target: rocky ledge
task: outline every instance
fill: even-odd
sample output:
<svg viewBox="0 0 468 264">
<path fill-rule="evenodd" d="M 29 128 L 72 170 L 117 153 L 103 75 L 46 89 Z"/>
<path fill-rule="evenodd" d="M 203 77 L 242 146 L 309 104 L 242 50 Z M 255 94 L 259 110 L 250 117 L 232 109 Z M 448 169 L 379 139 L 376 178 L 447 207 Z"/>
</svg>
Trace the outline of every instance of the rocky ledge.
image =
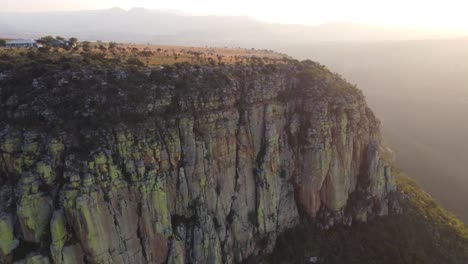
<svg viewBox="0 0 468 264">
<path fill-rule="evenodd" d="M 266 254 L 273 249 L 277 237 L 284 231 L 295 226 L 305 217 L 323 228 L 356 222 L 364 222 L 377 215 L 385 215 L 396 207 L 390 199 L 396 187 L 382 148 L 378 121 L 366 104 L 362 92 L 317 63 L 307 61 L 302 63 L 208 66 L 179 65 L 154 68 L 124 69 L 87 68 L 80 71 L 72 70 L 5 72 L 0 84 L 1 105 L 0 158 L 0 262 L 37 263 L 236 263 L 256 255 Z"/>
</svg>

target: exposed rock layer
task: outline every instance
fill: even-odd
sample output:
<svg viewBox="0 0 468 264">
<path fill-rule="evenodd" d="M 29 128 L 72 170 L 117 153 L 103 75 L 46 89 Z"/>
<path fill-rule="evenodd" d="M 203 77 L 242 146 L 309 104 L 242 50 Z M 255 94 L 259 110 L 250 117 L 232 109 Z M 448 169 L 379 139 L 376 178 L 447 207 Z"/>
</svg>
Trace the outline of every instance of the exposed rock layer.
<svg viewBox="0 0 468 264">
<path fill-rule="evenodd" d="M 125 71 L 91 72 L 63 72 L 36 78 L 31 84 L 37 93 L 32 101 L 20 104 L 17 93 L 8 96 L 3 107 L 6 116 L 1 134 L 0 247 L 0 257 L 4 262 L 20 261 L 24 263 L 227 263 L 239 262 L 250 256 L 267 252 L 273 248 L 277 235 L 300 222 L 300 215 L 307 215 L 325 228 L 340 223 L 350 224 L 354 221 L 364 221 L 375 215 L 385 215 L 389 209 L 388 194 L 395 189 L 394 179 L 381 155 L 379 123 L 367 106 L 361 92 L 318 64 L 309 62 L 284 65 L 228 66 L 214 68 L 185 66 L 159 70 L 146 70 L 139 82 L 130 82 L 131 74 Z M 131 113 L 132 124 L 119 117 L 109 124 L 95 125 L 103 105 L 124 97 L 126 102 L 104 110 L 117 116 Z M 41 122 L 22 130 L 19 120 L 40 116 Z M 85 96 L 77 96 L 77 85 L 85 83 L 89 89 Z M 113 86 L 109 78 L 116 75 L 121 84 Z M 131 101 L 135 91 L 140 91 L 136 99 Z"/>
</svg>

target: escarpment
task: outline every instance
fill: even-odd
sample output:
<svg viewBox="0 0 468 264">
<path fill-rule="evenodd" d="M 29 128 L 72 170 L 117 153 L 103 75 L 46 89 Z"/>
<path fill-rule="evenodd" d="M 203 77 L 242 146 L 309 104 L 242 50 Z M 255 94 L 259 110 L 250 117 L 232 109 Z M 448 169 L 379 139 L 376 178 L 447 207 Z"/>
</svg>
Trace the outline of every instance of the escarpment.
<svg viewBox="0 0 468 264">
<path fill-rule="evenodd" d="M 7 72 L 1 83 L 0 182 L 0 257 L 3 262 L 23 261 L 27 263 L 236 263 L 255 255 L 266 254 L 273 249 L 277 237 L 284 231 L 297 225 L 305 216 L 323 228 L 363 221 L 378 215 L 386 215 L 393 206 L 390 196 L 395 189 L 395 180 L 384 160 L 378 122 L 366 104 L 362 92 L 314 62 L 290 63 L 276 65 L 243 65 L 203 66 L 183 65 L 136 69 L 88 67 L 79 71 L 65 70 Z"/>
</svg>

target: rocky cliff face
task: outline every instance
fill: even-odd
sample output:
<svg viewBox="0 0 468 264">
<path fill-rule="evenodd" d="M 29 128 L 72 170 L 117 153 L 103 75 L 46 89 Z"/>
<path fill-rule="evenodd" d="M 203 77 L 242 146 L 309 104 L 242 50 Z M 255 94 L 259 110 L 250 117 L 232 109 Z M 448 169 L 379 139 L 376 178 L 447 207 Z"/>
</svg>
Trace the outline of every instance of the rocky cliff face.
<svg viewBox="0 0 468 264">
<path fill-rule="evenodd" d="M 274 65 L 197 67 L 186 65 L 154 69 L 125 70 L 108 69 L 38 73 L 29 79 L 9 73 L 2 81 L 2 129 L 0 136 L 0 257 L 3 262 L 36 263 L 235 263 L 254 255 L 267 253 L 274 247 L 277 236 L 283 231 L 296 225 L 302 217 L 308 217 L 324 228 L 334 225 L 366 221 L 369 217 L 386 214 L 392 205 L 388 198 L 395 188 L 394 179 L 381 155 L 379 123 L 367 106 L 361 92 L 321 66 L 311 62 Z"/>
</svg>

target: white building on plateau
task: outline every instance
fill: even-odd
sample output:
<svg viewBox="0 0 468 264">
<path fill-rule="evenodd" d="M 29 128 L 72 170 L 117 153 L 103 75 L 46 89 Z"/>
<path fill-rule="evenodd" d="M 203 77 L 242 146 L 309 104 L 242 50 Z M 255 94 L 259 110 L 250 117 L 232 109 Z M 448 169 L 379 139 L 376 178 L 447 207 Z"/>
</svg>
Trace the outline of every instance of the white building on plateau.
<svg viewBox="0 0 468 264">
<path fill-rule="evenodd" d="M 16 40 L 12 40 L 6 41 L 6 47 L 33 47 L 37 45 L 37 42 L 33 40 L 29 39 L 14 39 Z"/>
</svg>

